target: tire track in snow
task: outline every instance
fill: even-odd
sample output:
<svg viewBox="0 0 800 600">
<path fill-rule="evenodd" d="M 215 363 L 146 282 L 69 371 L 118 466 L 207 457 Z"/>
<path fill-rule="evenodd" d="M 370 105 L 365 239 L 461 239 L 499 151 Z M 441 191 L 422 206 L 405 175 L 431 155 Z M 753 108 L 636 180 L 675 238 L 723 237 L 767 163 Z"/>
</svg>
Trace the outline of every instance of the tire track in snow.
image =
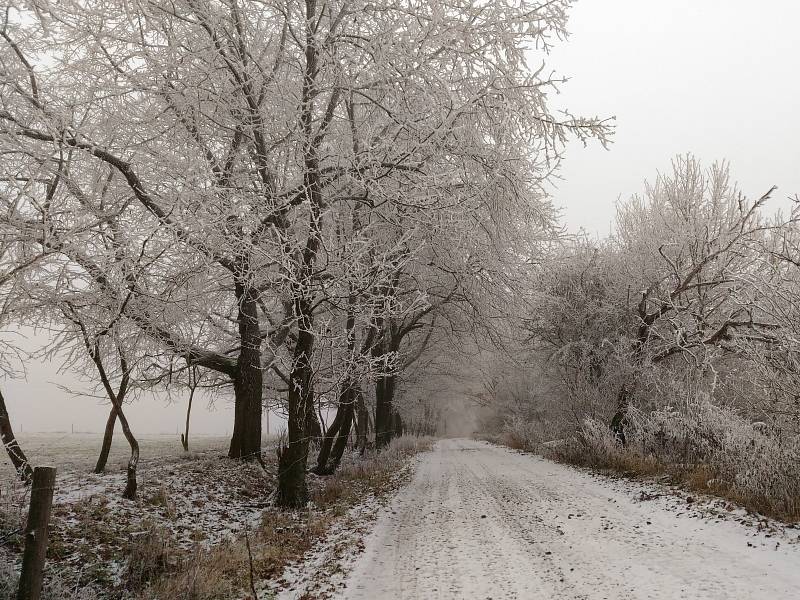
<svg viewBox="0 0 800 600">
<path fill-rule="evenodd" d="M 742 599 L 775 600 L 795 598 L 800 588 L 800 547 L 732 522 L 714 522 L 679 516 L 657 503 L 636 501 L 637 486 L 603 480 L 563 465 L 471 440 L 443 440 L 421 461 L 412 480 L 381 515 L 339 597 L 346 599 L 438 599 L 461 598 L 546 600 L 679 599 L 706 600 Z"/>
</svg>

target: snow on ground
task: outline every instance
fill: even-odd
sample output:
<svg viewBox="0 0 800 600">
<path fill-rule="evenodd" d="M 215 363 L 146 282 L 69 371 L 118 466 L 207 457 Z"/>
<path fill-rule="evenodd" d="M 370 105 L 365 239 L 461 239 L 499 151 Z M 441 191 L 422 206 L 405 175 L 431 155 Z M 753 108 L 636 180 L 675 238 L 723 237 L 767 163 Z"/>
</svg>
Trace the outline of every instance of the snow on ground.
<svg viewBox="0 0 800 600">
<path fill-rule="evenodd" d="M 58 432 L 42 433 L 27 432 L 16 435 L 23 450 L 33 465 L 52 465 L 58 468 L 59 474 L 89 472 L 93 471 L 102 443 L 103 434 L 97 433 L 80 433 Z M 144 472 L 150 463 L 160 464 L 181 461 L 185 456 L 180 443 L 178 434 L 148 434 L 136 436 L 141 448 L 140 467 Z M 198 435 L 190 437 L 190 454 L 214 452 L 225 454 L 230 437 Z M 124 470 L 127 463 L 130 449 L 122 433 L 118 429 L 115 433 L 107 465 L 109 472 Z M 4 452 L 0 454 L 0 482 L 5 482 L 14 478 L 14 471 L 7 456 Z"/>
<path fill-rule="evenodd" d="M 298 600 L 308 598 L 327 598 L 335 590 L 343 585 L 345 573 L 351 570 L 359 552 L 363 550 L 363 539 L 376 519 L 378 512 L 386 503 L 371 495 L 349 510 L 342 520 L 334 525 L 324 538 L 299 560 L 287 566 L 280 579 L 266 583 L 261 587 L 268 593 L 267 597 L 279 600 Z"/>
<path fill-rule="evenodd" d="M 218 437 L 196 437 L 190 441 L 191 452 L 185 453 L 174 436 L 144 436 L 140 438 L 142 457 L 138 470 L 138 498 L 134 501 L 122 500 L 128 449 L 121 435 L 115 440 L 106 474 L 96 475 L 91 472 L 101 443 L 101 436 L 92 434 L 36 434 L 23 437 L 20 441 L 33 464 L 54 464 L 58 467 L 49 547 L 56 567 L 64 570 L 68 578 L 87 583 L 117 585 L 124 566 L 127 546 L 139 536 L 154 528 L 166 530 L 179 548 L 208 547 L 234 535 L 248 526 L 256 527 L 272 491 L 272 480 L 258 465 L 225 459 L 228 441 Z M 16 482 L 9 465 L 5 465 L 7 473 L 0 473 L 3 489 L 0 498 L 0 534 L 20 527 L 26 515 L 28 489 Z M 20 556 L 11 549 L 11 560 L 19 562 Z M 269 458 L 275 453 L 267 447 L 264 454 Z M 0 561 L 4 549 L 0 545 Z"/>
<path fill-rule="evenodd" d="M 380 515 L 339 595 L 342 599 L 515 598 L 528 600 L 673 599 L 753 599 L 776 600 L 797 598 L 800 587 L 800 545 L 797 530 L 751 516 L 725 502 L 677 493 L 665 486 L 607 478 L 482 442 L 444 439 L 432 453 L 423 454 L 412 480 Z"/>
<path fill-rule="evenodd" d="M 346 574 L 351 571 L 360 554 L 364 549 L 363 539 L 372 528 L 381 509 L 386 507 L 393 495 L 386 490 L 372 490 L 360 501 L 346 512 L 343 518 L 334 525 L 324 538 L 318 541 L 301 559 L 290 564 L 286 567 L 280 579 L 269 583 L 263 588 L 272 595 L 266 596 L 278 600 L 302 600 L 310 598 L 320 599 L 329 598 L 339 589 L 344 587 Z M 420 458 L 418 456 L 408 462 L 395 474 L 389 487 L 394 489 L 410 478 L 416 465 Z"/>
</svg>

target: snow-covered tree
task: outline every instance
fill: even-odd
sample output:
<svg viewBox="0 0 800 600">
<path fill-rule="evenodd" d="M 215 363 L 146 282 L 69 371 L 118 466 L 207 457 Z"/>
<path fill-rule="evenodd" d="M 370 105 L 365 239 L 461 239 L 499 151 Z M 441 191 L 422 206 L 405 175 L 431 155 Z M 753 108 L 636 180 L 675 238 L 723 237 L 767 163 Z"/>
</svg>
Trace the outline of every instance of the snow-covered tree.
<svg viewBox="0 0 800 600">
<path fill-rule="evenodd" d="M 548 95 L 562 80 L 526 63 L 529 50 L 547 51 L 554 39 L 564 36 L 569 2 L 496 2 L 454 7 L 445 2 L 301 2 L 223 0 L 135 3 L 40 0 L 28 10 L 8 10 L 4 22 L 0 90 L 0 142 L 4 156 L 4 228 L 15 233 L 20 248 L 43 269 L 63 268 L 68 286 L 93 289 L 98 298 L 161 346 L 164 358 L 216 372 L 233 386 L 236 406 L 230 457 L 251 458 L 260 455 L 262 393 L 266 377 L 286 377 L 289 443 L 280 452 L 278 502 L 285 506 L 303 506 L 307 497 L 305 477 L 321 300 L 327 299 L 326 241 L 332 228 L 359 203 L 367 230 L 364 252 L 382 256 L 402 239 L 410 260 L 423 256 L 435 264 L 454 237 L 472 236 L 481 249 L 510 250 L 506 233 L 551 219 L 542 185 L 558 165 L 567 135 L 605 140 L 609 127 L 601 120 L 554 115 Z M 390 280 L 394 262 L 364 268 L 363 274 L 379 282 Z M 103 241 L 113 219 L 125 238 L 111 248 Z M 425 300 L 427 286 L 406 296 Z"/>
</svg>

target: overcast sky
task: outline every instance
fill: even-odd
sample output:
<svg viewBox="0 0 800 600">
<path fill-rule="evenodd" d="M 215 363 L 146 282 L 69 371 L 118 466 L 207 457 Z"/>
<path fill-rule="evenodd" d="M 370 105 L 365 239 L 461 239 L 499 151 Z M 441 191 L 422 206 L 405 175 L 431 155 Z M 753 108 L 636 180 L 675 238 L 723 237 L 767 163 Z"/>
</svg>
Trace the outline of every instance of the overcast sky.
<svg viewBox="0 0 800 600">
<path fill-rule="evenodd" d="M 672 156 L 690 151 L 706 162 L 726 158 L 731 161 L 733 176 L 749 196 L 760 195 L 774 184 L 779 186 L 775 205 L 800 191 L 800 128 L 797 108 L 800 103 L 800 43 L 798 39 L 800 3 L 775 0 L 748 2 L 733 0 L 582 0 L 575 6 L 570 24 L 571 38 L 556 48 L 547 63 L 571 79 L 555 102 L 583 115 L 617 116 L 617 132 L 609 151 L 596 145 L 571 144 L 554 197 L 570 230 L 585 229 L 593 233 L 607 234 L 617 198 L 641 191 L 643 180 L 669 168 Z M 47 431 L 102 430 L 108 407 L 95 399 L 70 397 L 52 383 L 75 378 L 58 376 L 53 366 L 29 364 L 29 380 L 3 381 L 3 389 L 17 429 Z M 162 401 L 142 400 L 127 409 L 134 430 L 143 433 L 174 433 L 183 420 L 184 400 L 165 409 Z M 212 413 L 200 401 L 192 425 L 197 432 L 226 434 L 232 424 L 232 412 L 224 402 Z"/>
<path fill-rule="evenodd" d="M 570 18 L 570 41 L 555 48 L 550 60 L 552 66 L 571 78 L 558 100 L 577 114 L 617 117 L 617 132 L 608 152 L 596 145 L 570 144 L 555 198 L 571 231 L 580 229 L 607 234 L 617 198 L 643 190 L 642 182 L 669 168 L 672 156 L 690 151 L 707 164 L 722 159 L 730 160 L 732 176 L 747 196 L 760 196 L 774 184 L 778 186 L 774 204 L 788 205 L 786 198 L 800 192 L 800 33 L 800 3 L 786 0 L 743 1 L 739 0 L 579 0 Z"/>
</svg>

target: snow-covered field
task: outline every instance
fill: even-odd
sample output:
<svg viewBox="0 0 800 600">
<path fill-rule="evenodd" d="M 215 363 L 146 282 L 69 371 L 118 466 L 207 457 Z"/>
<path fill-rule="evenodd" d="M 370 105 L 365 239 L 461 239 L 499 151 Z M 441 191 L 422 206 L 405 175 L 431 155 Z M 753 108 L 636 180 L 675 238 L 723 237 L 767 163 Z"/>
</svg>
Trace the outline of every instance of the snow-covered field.
<svg viewBox="0 0 800 600">
<path fill-rule="evenodd" d="M 92 472 L 102 444 L 102 433 L 26 433 L 17 434 L 18 441 L 33 465 L 55 465 L 61 473 Z M 171 460 L 181 460 L 184 455 L 178 435 L 137 435 L 141 450 L 141 462 L 144 470 L 153 461 L 160 463 Z M 124 470 L 129 454 L 129 447 L 120 431 L 116 431 L 107 466 L 109 472 Z M 229 441 L 229 437 L 215 436 L 190 436 L 190 451 L 203 453 L 213 451 L 226 452 Z M 4 482 L 13 477 L 13 470 L 7 455 L 3 452 L 0 456 L 0 482 Z"/>
<path fill-rule="evenodd" d="M 797 598 L 800 587 L 800 531 L 754 517 L 720 499 L 701 498 L 654 484 L 607 478 L 485 443 L 465 440 L 443 440 L 432 453 L 424 454 L 410 484 L 382 511 L 340 593 L 341 599 L 514 598 L 529 600 L 699 599 L 776 600 Z"/>
</svg>

